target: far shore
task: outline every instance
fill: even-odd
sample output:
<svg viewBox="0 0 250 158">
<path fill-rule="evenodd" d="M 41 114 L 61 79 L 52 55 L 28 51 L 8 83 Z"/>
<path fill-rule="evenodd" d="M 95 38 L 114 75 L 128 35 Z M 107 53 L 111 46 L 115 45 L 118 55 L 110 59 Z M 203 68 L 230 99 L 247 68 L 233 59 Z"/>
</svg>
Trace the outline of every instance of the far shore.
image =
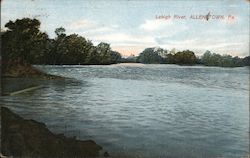
<svg viewBox="0 0 250 158">
<path fill-rule="evenodd" d="M 7 70 L 2 74 L 3 79 L 4 78 L 19 78 L 19 77 L 23 78 L 27 78 L 27 77 L 31 78 L 35 78 L 52 79 L 65 79 L 63 78 L 65 77 L 48 74 L 38 69 L 31 65 L 19 65 Z M 232 67 L 227 66 L 221 67 L 223 66 L 212 66 L 214 65 L 209 66 L 201 64 L 174 64 L 156 63 L 148 63 L 130 62 L 119 62 L 121 63 L 109 64 L 86 64 L 74 65 L 76 64 L 68 65 L 70 64 L 66 65 L 62 64 L 62 65 L 57 64 L 55 65 L 40 65 L 43 66 L 94 66 L 94 65 L 98 66 L 102 65 L 104 66 L 120 64 L 135 64 L 156 65 L 169 65 L 188 66 L 199 66 L 210 67 L 227 68 L 231 68 L 246 67 L 250 67 L 248 66 L 230 66 Z"/>
<path fill-rule="evenodd" d="M 218 66 L 212 65 L 196 64 L 172 64 L 168 63 L 170 64 L 164 63 L 148 63 L 132 62 L 118 62 L 120 63 L 108 64 L 37 64 L 33 66 L 105 66 L 121 64 L 134 64 L 151 65 L 169 65 L 186 66 L 198 66 L 209 67 L 226 68 L 231 68 L 246 67 L 250 67 L 248 66 Z"/>
</svg>

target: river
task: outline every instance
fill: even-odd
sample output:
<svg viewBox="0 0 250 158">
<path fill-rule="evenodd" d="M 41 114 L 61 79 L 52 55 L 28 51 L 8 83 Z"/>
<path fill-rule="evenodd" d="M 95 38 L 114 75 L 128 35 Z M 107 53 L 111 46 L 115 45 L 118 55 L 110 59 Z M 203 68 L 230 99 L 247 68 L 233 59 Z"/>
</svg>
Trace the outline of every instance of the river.
<svg viewBox="0 0 250 158">
<path fill-rule="evenodd" d="M 45 88 L 12 96 L 1 97 L 1 103 L 26 118 L 34 119 L 45 123 L 51 131 L 58 133 L 63 133 L 68 136 L 75 136 L 79 139 L 93 139 L 113 156 L 132 157 L 167 157 L 176 158 L 183 157 L 187 158 L 216 157 L 246 157 L 249 152 L 249 67 L 231 68 L 196 66 L 125 64 L 118 64 L 106 66 L 35 66 L 48 73 L 68 77 L 69 79 L 63 80 L 39 81 Z"/>
</svg>

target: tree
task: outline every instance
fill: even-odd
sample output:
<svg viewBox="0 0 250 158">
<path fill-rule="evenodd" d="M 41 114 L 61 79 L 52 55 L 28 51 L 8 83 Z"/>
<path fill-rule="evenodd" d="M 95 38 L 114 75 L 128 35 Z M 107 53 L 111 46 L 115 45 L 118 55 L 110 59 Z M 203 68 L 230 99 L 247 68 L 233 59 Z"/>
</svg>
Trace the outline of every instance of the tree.
<svg viewBox="0 0 250 158">
<path fill-rule="evenodd" d="M 89 50 L 88 49 L 88 44 L 87 40 L 83 37 L 76 35 L 78 34 L 73 34 L 68 36 L 67 36 L 64 43 L 65 50 L 66 51 L 62 52 L 61 62 L 64 64 L 85 64 L 85 59 L 86 61 L 87 54 Z"/>
<path fill-rule="evenodd" d="M 154 64 L 161 63 L 163 62 L 163 58 L 160 56 L 158 51 L 161 51 L 161 49 L 150 48 L 146 48 L 142 53 L 140 53 L 137 60 L 142 63 L 150 64 Z"/>
<path fill-rule="evenodd" d="M 55 33 L 58 37 L 62 35 L 65 35 L 66 30 L 64 29 L 66 28 L 60 27 L 55 29 Z"/>
<path fill-rule="evenodd" d="M 97 46 L 93 46 L 93 43 L 83 37 L 76 34 L 72 34 L 67 36 L 65 33 L 66 32 L 65 28 L 61 27 L 55 29 L 56 38 L 50 40 L 47 34 L 39 30 L 40 26 L 40 22 L 36 19 L 22 18 L 24 19 L 18 19 L 14 22 L 10 21 L 4 26 L 8 29 L 5 31 L 1 31 L 2 47 L 3 55 L 3 62 L 4 68 L 21 64 L 75 64 L 109 64 L 116 63 L 120 61 L 121 57 L 120 53 L 111 50 L 110 44 L 105 43 L 101 43 Z"/>
<path fill-rule="evenodd" d="M 40 21 L 36 19 L 22 18 L 24 19 L 17 19 L 14 23 L 13 21 L 9 21 L 5 26 L 8 30 L 1 36 L 2 40 L 3 62 L 5 62 L 6 66 L 12 66 L 16 64 L 26 64 L 39 63 L 41 58 L 44 54 L 45 51 L 47 51 L 48 39 L 48 34 L 44 33 L 39 30 L 40 26 Z"/>
<path fill-rule="evenodd" d="M 237 56 L 236 56 L 232 58 L 232 65 L 235 66 L 244 66 L 243 59 L 242 59 Z"/>
<path fill-rule="evenodd" d="M 97 45 L 97 51 L 99 55 L 100 59 L 100 64 L 107 64 L 111 63 L 111 49 L 109 44 L 102 42 L 101 43 Z"/>
<path fill-rule="evenodd" d="M 65 31 L 67 31 L 64 28 L 60 27 L 61 28 L 56 28 L 55 30 L 55 34 L 57 35 L 55 39 L 51 40 L 51 47 L 50 52 L 47 53 L 47 57 L 48 61 L 47 59 L 48 64 L 61 64 L 62 57 L 62 53 L 66 51 L 65 44 L 64 42 L 66 37 Z"/>
<path fill-rule="evenodd" d="M 191 64 L 191 65 L 196 63 L 197 60 L 195 55 L 194 52 L 188 50 L 184 50 L 186 51 L 178 52 L 177 53 L 173 55 L 174 59 L 174 63 L 177 64 Z"/>
<path fill-rule="evenodd" d="M 242 62 L 244 66 L 250 66 L 250 56 L 246 56 L 248 57 L 243 58 Z"/>
<path fill-rule="evenodd" d="M 111 52 L 111 63 L 113 64 L 117 63 L 121 61 L 121 54 L 119 52 L 115 51 L 111 51 L 110 54 Z"/>
<path fill-rule="evenodd" d="M 213 55 L 210 51 L 206 51 L 202 56 L 201 59 L 201 63 L 207 66 L 213 66 L 230 67 L 243 66 L 244 64 L 244 59 L 242 59 L 236 56 L 237 57 L 233 57 L 229 55 L 222 55 L 222 56 L 219 54 L 213 53 Z"/>
<path fill-rule="evenodd" d="M 85 64 L 95 64 L 96 65 L 100 63 L 100 57 L 98 52 L 97 51 L 97 47 L 96 47 L 92 45 L 90 48 L 85 61 Z"/>
<path fill-rule="evenodd" d="M 213 54 L 209 51 L 207 51 L 202 55 L 201 60 L 201 61 L 204 65 L 209 66 L 213 66 L 220 65 L 221 59 L 222 58 L 221 55 L 213 53 Z"/>
</svg>

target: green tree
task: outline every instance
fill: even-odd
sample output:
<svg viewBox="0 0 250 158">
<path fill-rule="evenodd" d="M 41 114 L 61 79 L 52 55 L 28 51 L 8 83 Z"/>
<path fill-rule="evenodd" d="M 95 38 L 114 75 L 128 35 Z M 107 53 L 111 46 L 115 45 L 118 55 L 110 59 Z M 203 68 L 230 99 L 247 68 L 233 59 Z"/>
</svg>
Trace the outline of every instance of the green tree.
<svg viewBox="0 0 250 158">
<path fill-rule="evenodd" d="M 18 64 L 27 64 L 40 63 L 45 51 L 47 52 L 49 39 L 47 34 L 42 32 L 39 30 L 40 26 L 40 22 L 36 19 L 33 19 L 25 18 L 23 19 L 18 19 L 15 21 L 10 21 L 4 26 L 8 29 L 7 30 L 3 35 L 1 35 L 2 40 L 3 62 L 4 62 L 6 67 L 11 66 Z"/>
<path fill-rule="evenodd" d="M 163 58 L 159 55 L 158 48 L 157 50 L 154 48 L 147 48 L 141 53 L 140 53 L 137 60 L 142 63 L 150 64 L 154 64 L 161 63 L 163 62 Z M 161 51 L 160 48 L 159 51 Z"/>
<path fill-rule="evenodd" d="M 55 33 L 57 36 L 58 37 L 63 35 L 64 36 L 65 36 L 65 32 L 66 32 L 65 28 L 61 27 L 55 29 Z"/>
<path fill-rule="evenodd" d="M 48 35 L 44 33 L 39 30 L 40 26 L 40 22 L 36 19 L 23 18 L 25 19 L 18 19 L 14 22 L 10 20 L 5 26 L 8 31 L 1 31 L 1 38 L 3 42 L 2 47 L 4 63 L 4 67 L 8 68 L 7 67 L 20 64 L 111 64 L 116 63 L 120 61 L 121 57 L 120 53 L 111 50 L 110 45 L 102 42 L 98 46 L 94 46 L 92 42 L 88 40 L 83 37 L 76 34 L 67 35 L 65 34 L 66 30 L 62 27 L 56 28 L 55 31 L 56 37 L 53 39 L 49 39 Z"/>
<path fill-rule="evenodd" d="M 209 52 L 211 51 L 207 51 L 202 55 L 201 59 L 201 63 L 207 66 L 215 66 L 228 67 L 232 67 L 243 66 L 244 64 L 243 59 L 240 58 L 236 56 L 237 57 L 233 57 L 229 55 L 222 55 L 222 56 L 219 54 Z"/>
<path fill-rule="evenodd" d="M 197 60 L 195 55 L 194 52 L 188 50 L 184 50 L 186 51 L 178 52 L 177 53 L 173 55 L 174 59 L 174 63 L 177 64 L 191 64 L 191 65 L 196 63 Z"/>
<path fill-rule="evenodd" d="M 66 51 L 65 42 L 66 35 L 65 32 L 66 30 L 64 28 L 60 27 L 61 28 L 56 28 L 55 30 L 55 34 L 57 35 L 55 39 L 51 40 L 51 47 L 50 52 L 47 53 L 47 57 L 46 57 L 48 60 L 48 64 L 62 64 L 62 57 L 63 53 L 67 52 Z"/>
<path fill-rule="evenodd" d="M 121 54 L 119 52 L 115 51 L 111 51 L 110 54 L 111 52 L 111 64 L 113 64 L 117 63 L 121 61 Z"/>
<path fill-rule="evenodd" d="M 102 42 L 101 43 L 97 45 L 97 51 L 99 55 L 100 60 L 100 64 L 107 64 L 111 63 L 111 49 L 109 44 Z"/>
<path fill-rule="evenodd" d="M 250 66 L 250 56 L 246 56 L 248 57 L 243 58 L 242 62 L 244 66 Z"/>
<path fill-rule="evenodd" d="M 94 64 L 95 65 L 100 64 L 100 55 L 97 51 L 97 47 L 96 47 L 92 45 L 90 48 L 85 61 L 85 64 Z"/>
<path fill-rule="evenodd" d="M 89 50 L 88 49 L 87 40 L 83 37 L 76 35 L 78 34 L 73 34 L 68 36 L 67 36 L 64 43 L 65 50 L 66 51 L 62 52 L 62 57 L 61 62 L 64 64 L 85 64 L 85 61 Z"/>
</svg>

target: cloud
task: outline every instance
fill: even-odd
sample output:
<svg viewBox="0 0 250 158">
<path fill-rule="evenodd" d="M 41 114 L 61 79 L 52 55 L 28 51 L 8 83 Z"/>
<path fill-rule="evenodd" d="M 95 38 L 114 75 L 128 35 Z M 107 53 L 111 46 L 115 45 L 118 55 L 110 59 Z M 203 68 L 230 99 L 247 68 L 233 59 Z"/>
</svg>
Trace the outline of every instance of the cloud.
<svg viewBox="0 0 250 158">
<path fill-rule="evenodd" d="M 217 53 L 224 54 L 239 52 L 247 52 L 246 47 L 248 43 L 243 41 L 247 39 L 244 34 L 241 32 L 233 36 L 231 32 L 226 26 L 218 29 L 214 29 L 213 25 L 207 25 L 197 24 L 197 27 L 207 28 L 205 32 L 199 28 L 194 30 L 193 26 L 188 23 L 184 21 L 169 20 L 157 19 L 146 19 L 143 23 L 139 24 L 132 30 L 125 29 L 117 24 L 103 24 L 99 22 L 88 19 L 89 20 L 80 20 L 73 22 L 69 25 L 71 33 L 76 33 L 89 39 L 96 45 L 101 42 L 105 42 L 110 44 L 113 49 L 127 55 L 132 54 L 130 53 L 136 54 L 140 53 L 142 50 L 148 47 L 160 46 L 161 47 L 169 50 L 175 48 L 179 50 L 183 50 L 187 49 L 195 51 L 198 55 L 204 53 L 207 49 Z M 235 41 L 236 35 L 239 40 Z"/>
<path fill-rule="evenodd" d="M 124 54 L 125 53 L 126 55 L 126 51 L 130 52 L 135 53 L 135 49 L 137 51 L 148 46 L 156 45 L 156 43 L 154 37 L 150 35 L 146 35 L 144 31 L 140 31 L 136 30 L 136 33 L 129 32 L 129 31 L 124 29 L 122 30 L 118 24 L 114 24 L 106 25 L 106 26 L 102 24 L 92 20 L 77 20 L 79 21 L 72 22 L 67 29 L 69 34 L 70 33 L 76 33 L 89 39 L 96 45 L 101 42 L 105 42 L 111 44 L 111 47 L 113 47 L 120 51 Z"/>
<path fill-rule="evenodd" d="M 170 20 L 155 19 L 151 20 L 146 20 L 145 23 L 141 24 L 140 27 L 142 29 L 148 31 L 155 31 L 164 29 L 168 26 L 173 25 L 173 21 L 169 19 Z"/>
<path fill-rule="evenodd" d="M 209 50 L 215 53 L 224 54 L 229 54 L 236 55 L 238 51 L 239 52 L 245 52 L 246 55 L 247 50 L 245 46 L 247 45 L 247 42 L 242 41 L 238 41 L 236 42 L 233 40 L 229 39 L 225 39 L 222 37 L 218 39 L 208 38 L 210 39 L 203 39 L 199 37 L 198 37 L 194 39 L 174 40 L 169 39 L 166 43 L 159 45 L 161 47 L 167 49 L 177 48 L 179 50 L 185 50 L 187 49 L 195 51 L 198 55 L 199 55 L 203 54 L 206 50 Z M 240 54 L 237 55 L 242 56 L 244 53 Z"/>
<path fill-rule="evenodd" d="M 97 26 L 96 22 L 90 20 L 84 19 L 86 20 L 80 20 L 72 22 L 69 27 L 70 30 L 76 30 L 84 28 L 86 29 L 86 28 L 90 29 L 88 28 L 93 28 Z"/>
<path fill-rule="evenodd" d="M 157 44 L 159 45 L 165 43 L 168 39 L 173 37 L 176 36 L 181 36 L 181 34 L 185 34 L 185 30 L 186 32 L 189 28 L 184 21 L 178 21 L 170 19 L 166 20 L 162 19 L 152 19 L 150 20 L 144 20 L 146 21 L 142 24 L 138 26 L 140 27 L 138 29 L 141 34 L 152 37 L 156 43 Z"/>
<path fill-rule="evenodd" d="M 91 32 L 92 31 L 99 31 L 103 30 L 105 31 L 113 29 L 115 29 L 119 28 L 119 25 L 118 24 L 114 24 L 107 26 L 104 24 L 100 24 L 102 23 L 93 20 L 87 19 L 84 19 L 80 20 L 74 21 L 70 23 L 68 29 L 72 30 L 73 31 L 82 30 L 86 30 Z"/>
<path fill-rule="evenodd" d="M 66 28 L 68 33 L 71 34 L 75 33 L 81 35 L 85 37 L 90 37 L 92 41 L 92 37 L 95 37 L 101 35 L 112 34 L 115 32 L 117 32 L 120 26 L 117 24 L 110 24 L 112 25 L 103 24 L 99 22 L 92 20 L 86 19 L 82 19 L 84 20 L 78 20 L 70 23 Z"/>
<path fill-rule="evenodd" d="M 148 36 L 138 35 L 133 35 L 120 32 L 114 32 L 116 33 L 108 34 L 100 34 L 93 37 L 94 39 L 99 41 L 103 41 L 114 44 L 148 44 L 155 43 L 154 38 Z"/>
<path fill-rule="evenodd" d="M 137 55 L 145 49 L 145 46 L 135 45 L 123 45 L 125 46 L 121 45 L 116 45 L 118 46 L 111 46 L 113 50 L 117 51 L 121 53 L 122 53 L 123 56 L 128 56 L 132 54 Z"/>
</svg>

